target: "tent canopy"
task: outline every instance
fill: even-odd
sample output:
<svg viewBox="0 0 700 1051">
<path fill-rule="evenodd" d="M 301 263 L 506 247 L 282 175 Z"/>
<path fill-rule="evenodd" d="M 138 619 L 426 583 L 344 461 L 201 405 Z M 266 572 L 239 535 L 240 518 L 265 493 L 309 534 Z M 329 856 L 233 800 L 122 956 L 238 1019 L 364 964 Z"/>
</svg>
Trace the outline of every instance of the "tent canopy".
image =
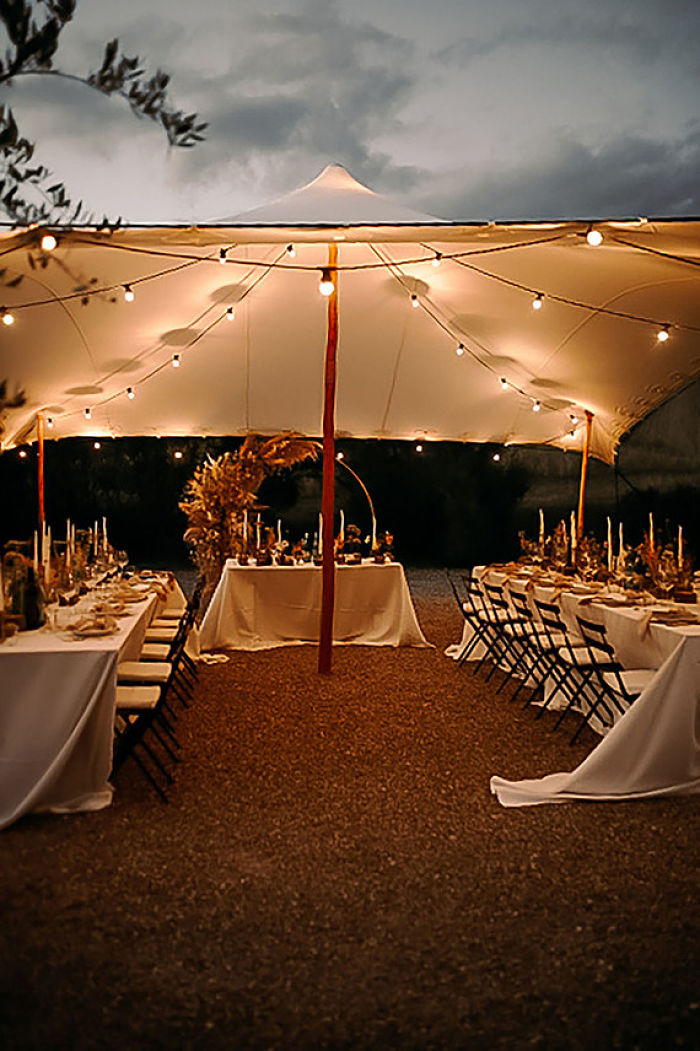
<svg viewBox="0 0 700 1051">
<path fill-rule="evenodd" d="M 604 241 L 596 248 L 587 243 L 588 221 L 459 224 L 441 221 L 397 205 L 356 182 L 344 169 L 334 165 L 288 197 L 218 225 L 189 227 L 74 228 L 55 231 L 59 243 L 51 253 L 40 250 L 40 230 L 12 230 L 0 234 L 2 302 L 15 324 L 0 327 L 0 378 L 25 390 L 25 406 L 5 412 L 3 448 L 34 439 L 38 412 L 45 414 L 47 439 L 73 436 L 270 434 L 290 430 L 318 436 L 321 427 L 327 301 L 317 291 L 331 241 L 337 243 L 340 328 L 338 355 L 337 435 L 341 436 L 510 443 L 542 443 L 580 449 L 586 409 L 594 414 L 591 454 L 611 462 L 621 436 L 645 415 L 700 374 L 700 220 L 636 220 L 596 222 Z M 669 324 L 669 340 L 660 343 L 656 333 Z M 541 309 L 532 309 L 536 295 L 543 295 Z M 127 284 L 135 299 L 124 301 Z"/>
</svg>

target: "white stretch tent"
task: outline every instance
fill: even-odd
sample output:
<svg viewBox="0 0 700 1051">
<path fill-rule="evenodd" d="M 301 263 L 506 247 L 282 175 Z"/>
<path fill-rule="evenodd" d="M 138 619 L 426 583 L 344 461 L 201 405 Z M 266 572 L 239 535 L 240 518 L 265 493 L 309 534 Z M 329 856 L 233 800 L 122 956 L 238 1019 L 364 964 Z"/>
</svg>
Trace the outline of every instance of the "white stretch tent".
<svg viewBox="0 0 700 1051">
<path fill-rule="evenodd" d="M 611 463 L 620 437 L 643 416 L 700 374 L 700 220 L 608 221 L 594 224 L 604 237 L 600 247 L 587 244 L 585 221 L 469 224 L 443 222 L 398 206 L 360 185 L 340 166 L 330 166 L 314 181 L 277 202 L 227 222 L 209 226 L 55 230 L 59 243 L 51 253 L 40 250 L 40 229 L 0 233 L 2 302 L 15 324 L 0 327 L 0 378 L 25 389 L 27 404 L 5 413 L 4 448 L 34 440 L 38 413 L 44 413 L 47 439 L 72 436 L 269 434 L 289 430 L 317 436 L 321 429 L 327 305 L 317 288 L 331 241 L 338 245 L 339 332 L 336 433 L 340 436 L 549 444 L 580 449 L 586 409 L 594 414 L 590 453 Z M 668 341 L 656 340 L 661 325 L 670 325 Z M 126 284 L 135 293 L 132 303 L 123 299 Z M 536 294 L 543 294 L 542 309 L 532 309 Z"/>
</svg>

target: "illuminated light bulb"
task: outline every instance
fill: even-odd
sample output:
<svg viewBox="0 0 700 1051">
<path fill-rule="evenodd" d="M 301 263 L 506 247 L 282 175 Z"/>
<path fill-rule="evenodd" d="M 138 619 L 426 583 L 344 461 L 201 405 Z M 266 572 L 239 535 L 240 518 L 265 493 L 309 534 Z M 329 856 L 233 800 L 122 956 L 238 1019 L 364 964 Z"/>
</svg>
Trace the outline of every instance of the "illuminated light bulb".
<svg viewBox="0 0 700 1051">
<path fill-rule="evenodd" d="M 93 448 L 98 451 L 101 447 L 101 441 L 97 440 L 93 442 Z"/>
<path fill-rule="evenodd" d="M 41 239 L 40 246 L 42 251 L 47 252 L 53 251 L 57 246 L 57 240 L 53 234 L 47 233 Z"/>
<path fill-rule="evenodd" d="M 132 387 L 127 387 L 126 392 L 127 398 L 132 399 L 135 397 L 134 391 Z"/>
<path fill-rule="evenodd" d="M 27 457 L 27 451 L 24 449 L 20 449 L 18 453 L 19 457 L 23 459 Z"/>
<path fill-rule="evenodd" d="M 670 334 L 668 325 L 664 325 L 657 333 L 657 338 L 656 336 L 658 342 L 666 342 L 669 338 Z"/>
<path fill-rule="evenodd" d="M 418 297 L 415 293 L 411 293 L 411 305 L 414 309 L 419 307 L 419 302 Z"/>
<path fill-rule="evenodd" d="M 290 258 L 295 258 L 296 254 L 296 250 L 294 246 L 295 245 L 290 244 L 286 246 L 286 250 Z"/>
<path fill-rule="evenodd" d="M 9 326 L 13 324 L 15 319 L 11 312 L 3 308 L 1 312 L 2 320 L 3 324 Z"/>
<path fill-rule="evenodd" d="M 505 378 L 501 378 L 500 381 L 500 385 L 503 390 L 507 390 L 509 385 L 508 386 L 508 382 Z"/>
<path fill-rule="evenodd" d="M 587 243 L 592 246 L 598 246 L 603 242 L 603 237 L 599 230 L 589 226 L 586 236 Z"/>
<path fill-rule="evenodd" d="M 537 400 L 533 402 L 532 411 L 535 412 L 539 412 L 541 408 L 541 403 Z"/>
<path fill-rule="evenodd" d="M 124 287 L 124 300 L 127 302 L 133 302 L 135 297 L 134 291 L 128 283 Z"/>
<path fill-rule="evenodd" d="M 538 293 L 535 297 L 532 302 L 532 310 L 539 310 L 543 307 L 544 298 L 542 293 Z"/>
<path fill-rule="evenodd" d="M 183 454 L 181 450 L 176 450 L 174 453 L 174 457 L 176 460 L 180 460 L 183 458 Z"/>
<path fill-rule="evenodd" d="M 576 434 L 575 430 L 571 430 L 568 435 L 571 439 L 575 438 Z"/>
<path fill-rule="evenodd" d="M 221 248 L 219 252 L 219 262 L 221 265 L 225 265 L 227 261 L 227 253 L 225 248 Z"/>
<path fill-rule="evenodd" d="M 570 414 L 570 420 L 574 425 L 579 423 L 579 417 L 575 414 Z"/>
<path fill-rule="evenodd" d="M 440 265 L 442 260 L 442 254 L 437 251 L 432 261 L 432 266 L 437 269 Z"/>
<path fill-rule="evenodd" d="M 331 276 L 330 268 L 322 268 L 320 281 L 319 284 L 319 292 L 324 296 L 328 297 L 334 292 L 334 283 Z"/>
<path fill-rule="evenodd" d="M 54 423 L 53 418 L 49 417 L 47 419 L 47 425 L 48 429 L 53 429 L 54 425 Z"/>
<path fill-rule="evenodd" d="M 172 367 L 175 368 L 179 368 L 180 366 L 180 355 L 178 354 L 174 354 L 172 360 Z"/>
<path fill-rule="evenodd" d="M 87 420 L 91 419 L 91 408 L 85 408 L 84 413 Z"/>
<path fill-rule="evenodd" d="M 493 454 L 492 458 L 493 462 L 497 462 L 496 463 L 500 462 L 501 457 L 499 452 L 497 452 Z"/>
<path fill-rule="evenodd" d="M 464 346 L 461 342 L 456 349 L 456 352 L 457 356 L 461 356 L 464 354 L 464 350 L 465 350 Z"/>
<path fill-rule="evenodd" d="M 419 443 L 415 445 L 415 450 L 418 454 L 423 452 L 423 445 Z"/>
<path fill-rule="evenodd" d="M 344 454 L 342 451 L 337 453 L 336 458 L 338 461 L 342 461 L 344 458 Z"/>
<path fill-rule="evenodd" d="M 226 317 L 228 321 L 233 321 L 235 317 L 235 309 L 233 306 L 229 306 L 226 311 Z"/>
</svg>

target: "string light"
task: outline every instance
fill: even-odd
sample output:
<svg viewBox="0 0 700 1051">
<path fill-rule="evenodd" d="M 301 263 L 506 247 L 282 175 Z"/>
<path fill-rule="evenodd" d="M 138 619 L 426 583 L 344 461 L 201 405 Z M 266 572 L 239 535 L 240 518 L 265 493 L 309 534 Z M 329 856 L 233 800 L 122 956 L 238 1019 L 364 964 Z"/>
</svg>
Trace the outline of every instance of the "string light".
<svg viewBox="0 0 700 1051">
<path fill-rule="evenodd" d="M 572 424 L 576 425 L 579 421 L 579 417 L 575 414 L 571 413 L 573 414 L 570 414 L 570 420 Z"/>
<path fill-rule="evenodd" d="M 171 363 L 173 368 L 179 368 L 180 366 L 180 355 L 178 354 L 174 354 Z"/>
<path fill-rule="evenodd" d="M 40 243 L 41 250 L 45 252 L 52 252 L 57 246 L 57 239 L 53 234 L 47 233 L 42 236 Z"/>
<path fill-rule="evenodd" d="M 90 420 L 92 415 L 91 408 L 87 407 L 89 408 L 85 408 L 84 413 L 86 419 Z"/>
<path fill-rule="evenodd" d="M 20 449 L 18 453 L 19 457 L 23 459 L 27 458 L 27 451 L 24 449 Z"/>
<path fill-rule="evenodd" d="M 344 458 L 344 454 L 342 451 L 337 453 L 336 458 L 338 461 L 342 461 Z"/>
<path fill-rule="evenodd" d="M 535 412 L 539 412 L 541 408 L 541 404 L 539 400 L 535 400 L 533 403 L 532 407 L 532 411 Z"/>
<path fill-rule="evenodd" d="M 667 341 L 670 335 L 669 326 L 664 324 L 657 333 L 657 341 L 662 343 Z"/>
<path fill-rule="evenodd" d="M 47 425 L 48 429 L 53 429 L 54 425 L 54 422 L 52 417 L 48 417 L 47 420 Z"/>
<path fill-rule="evenodd" d="M 456 349 L 456 352 L 457 356 L 462 356 L 464 353 L 465 349 L 463 343 L 460 343 Z"/>
<path fill-rule="evenodd" d="M 414 309 L 419 307 L 419 303 L 418 296 L 414 293 L 412 293 L 410 299 L 411 297 L 411 305 Z"/>
<path fill-rule="evenodd" d="M 129 284 L 124 284 L 124 300 L 127 302 L 133 302 L 135 297 L 134 291 Z"/>
<path fill-rule="evenodd" d="M 126 392 L 127 398 L 132 400 L 135 396 L 134 391 L 132 387 L 127 387 Z"/>
<path fill-rule="evenodd" d="M 98 451 L 101 447 L 101 441 L 97 440 L 93 442 L 93 448 Z"/>
<path fill-rule="evenodd" d="M 293 244 L 289 244 L 286 248 L 287 253 L 290 258 L 295 258 L 296 254 L 296 250 Z"/>
<path fill-rule="evenodd" d="M 507 390 L 509 385 L 507 380 L 505 378 L 501 378 L 500 381 L 500 385 L 503 390 Z"/>
<path fill-rule="evenodd" d="M 324 296 L 328 297 L 334 292 L 334 284 L 331 275 L 330 268 L 322 268 L 320 281 L 319 284 L 319 292 Z"/>
<path fill-rule="evenodd" d="M 221 248 L 219 252 L 219 262 L 221 265 L 225 265 L 227 261 L 227 253 L 225 248 Z"/>
<path fill-rule="evenodd" d="M 499 452 L 497 452 L 493 454 L 492 458 L 493 462 L 497 462 L 496 463 L 500 462 L 501 457 Z"/>
<path fill-rule="evenodd" d="M 233 321 L 235 316 L 235 309 L 233 306 L 229 306 L 226 311 L 226 317 L 228 321 Z"/>
<path fill-rule="evenodd" d="M 442 261 L 442 253 L 436 252 L 434 257 L 432 261 L 432 265 L 434 268 L 438 268 Z"/>
<path fill-rule="evenodd" d="M 542 293 L 538 293 L 535 297 L 532 302 L 532 309 L 537 311 L 541 309 L 543 305 L 544 298 Z"/>
<path fill-rule="evenodd" d="M 13 324 L 15 319 L 10 311 L 9 311 L 4 307 L 0 309 L 0 316 L 2 317 L 2 321 L 4 325 L 9 326 Z"/>
<path fill-rule="evenodd" d="M 588 244 L 595 247 L 600 245 L 603 241 L 603 237 L 600 231 L 591 226 L 587 229 L 586 238 Z"/>
<path fill-rule="evenodd" d="M 183 454 L 181 450 L 176 450 L 173 455 L 176 460 L 180 460 L 183 458 Z"/>
<path fill-rule="evenodd" d="M 423 451 L 423 445 L 419 443 L 415 445 L 415 449 L 416 453 L 422 453 Z"/>
</svg>

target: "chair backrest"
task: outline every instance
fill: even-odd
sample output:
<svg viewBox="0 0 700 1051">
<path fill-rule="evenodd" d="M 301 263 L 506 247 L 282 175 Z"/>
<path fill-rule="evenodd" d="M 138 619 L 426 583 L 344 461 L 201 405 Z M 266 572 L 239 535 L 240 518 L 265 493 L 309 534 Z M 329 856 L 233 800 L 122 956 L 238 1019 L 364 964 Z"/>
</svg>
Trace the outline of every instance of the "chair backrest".
<svg viewBox="0 0 700 1051">
<path fill-rule="evenodd" d="M 525 620 L 534 621 L 534 616 L 530 608 L 526 592 L 510 587 L 509 592 L 511 603 L 517 615 Z"/>
<path fill-rule="evenodd" d="M 577 615 L 578 625 L 592 662 L 595 667 L 599 679 L 609 687 L 611 676 L 615 683 L 614 691 L 621 695 L 631 704 L 636 695 L 629 692 L 621 675 L 623 668 L 607 635 L 607 630 L 604 624 L 590 621 Z M 603 675 L 608 676 L 604 681 Z"/>
<path fill-rule="evenodd" d="M 566 634 L 568 629 L 561 616 L 560 608 L 557 605 L 540 600 L 533 599 L 541 621 L 547 631 L 562 633 Z"/>
</svg>

